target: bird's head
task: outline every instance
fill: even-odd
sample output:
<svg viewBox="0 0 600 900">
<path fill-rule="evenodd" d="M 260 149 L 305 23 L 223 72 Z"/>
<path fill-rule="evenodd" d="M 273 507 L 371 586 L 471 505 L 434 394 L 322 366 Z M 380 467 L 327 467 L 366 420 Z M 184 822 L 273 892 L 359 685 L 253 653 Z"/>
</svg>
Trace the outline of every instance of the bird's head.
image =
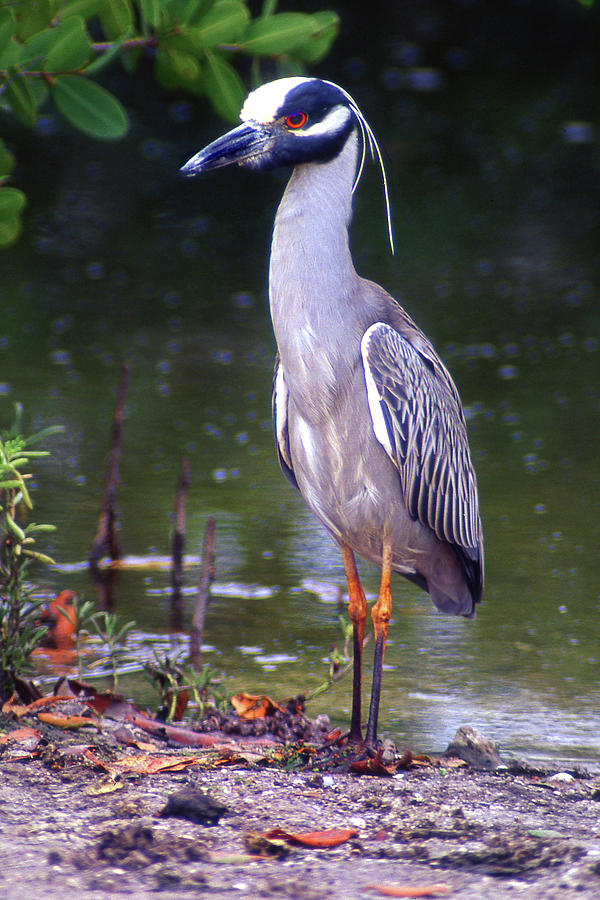
<svg viewBox="0 0 600 900">
<path fill-rule="evenodd" d="M 367 150 L 377 158 L 381 168 L 386 205 L 390 243 L 393 251 L 387 181 L 379 147 L 370 126 L 354 100 L 345 90 L 331 82 L 316 78 L 287 77 L 264 84 L 249 94 L 240 111 L 242 124 L 216 140 L 192 157 L 181 169 L 184 175 L 192 176 L 211 170 L 234 164 L 255 170 L 265 170 L 314 162 L 321 163 L 330 161 L 340 153 L 351 133 L 356 129 L 360 139 L 360 157 L 354 187 L 360 179 Z"/>
<path fill-rule="evenodd" d="M 357 122 L 353 100 L 334 84 L 315 78 L 292 77 L 279 79 L 263 85 L 249 94 L 240 113 L 242 124 L 216 140 L 189 160 L 182 169 L 183 174 L 193 175 L 232 164 L 258 170 L 265 170 L 308 162 L 328 161 L 339 153 Z"/>
</svg>

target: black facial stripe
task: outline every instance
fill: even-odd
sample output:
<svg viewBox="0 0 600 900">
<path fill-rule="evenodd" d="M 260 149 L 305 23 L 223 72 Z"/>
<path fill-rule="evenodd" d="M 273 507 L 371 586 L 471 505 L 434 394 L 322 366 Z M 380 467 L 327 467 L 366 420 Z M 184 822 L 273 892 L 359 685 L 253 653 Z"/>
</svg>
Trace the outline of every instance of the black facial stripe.
<svg viewBox="0 0 600 900">
<path fill-rule="evenodd" d="M 308 116 L 310 124 L 314 124 L 322 120 L 333 107 L 340 105 L 348 105 L 346 99 L 340 90 L 333 85 L 327 84 L 318 80 L 314 80 L 297 86 L 290 91 L 276 113 L 276 119 L 300 112 L 305 112 Z"/>
</svg>

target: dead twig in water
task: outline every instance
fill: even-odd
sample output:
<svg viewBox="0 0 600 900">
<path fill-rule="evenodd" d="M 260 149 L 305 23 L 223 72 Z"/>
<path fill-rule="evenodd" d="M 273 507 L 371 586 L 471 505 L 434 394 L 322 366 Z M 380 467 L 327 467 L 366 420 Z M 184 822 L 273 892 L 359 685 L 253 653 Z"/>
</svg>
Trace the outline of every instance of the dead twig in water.
<svg viewBox="0 0 600 900">
<path fill-rule="evenodd" d="M 186 499 L 187 491 L 191 484 L 190 466 L 187 458 L 182 458 L 180 472 L 174 502 L 174 529 L 172 541 L 172 558 L 171 581 L 172 588 L 171 609 L 171 627 L 175 630 L 181 630 L 183 614 L 182 607 L 182 596 L 181 592 L 183 580 L 183 553 L 185 542 L 186 518 Z"/>
<path fill-rule="evenodd" d="M 206 612 L 210 598 L 210 587 L 214 577 L 214 567 L 215 559 L 214 544 L 216 520 L 210 516 L 207 521 L 204 538 L 202 560 L 198 589 L 198 594 L 195 607 L 190 636 L 190 662 L 195 670 L 199 671 L 201 667 L 201 655 L 204 623 Z"/>
<path fill-rule="evenodd" d="M 90 571 L 95 584 L 99 592 L 101 605 L 105 608 L 112 607 L 112 580 L 115 574 L 111 571 L 105 572 L 100 571 L 99 563 L 106 550 L 113 562 L 121 558 L 121 553 L 116 534 L 116 525 L 118 517 L 117 502 L 121 440 L 126 398 L 130 375 L 130 365 L 126 361 L 121 368 L 117 399 L 113 416 L 109 454 L 107 463 L 103 495 L 97 530 L 89 556 Z"/>
</svg>

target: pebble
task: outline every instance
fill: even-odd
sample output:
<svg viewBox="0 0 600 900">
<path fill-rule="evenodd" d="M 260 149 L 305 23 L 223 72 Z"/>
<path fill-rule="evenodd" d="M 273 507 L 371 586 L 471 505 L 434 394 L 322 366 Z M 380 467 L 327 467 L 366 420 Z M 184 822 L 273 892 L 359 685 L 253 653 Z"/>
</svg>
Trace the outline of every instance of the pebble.
<svg viewBox="0 0 600 900">
<path fill-rule="evenodd" d="M 548 783 L 560 783 L 569 784 L 574 783 L 575 779 L 570 773 L 564 772 L 559 772 L 548 778 Z"/>
</svg>

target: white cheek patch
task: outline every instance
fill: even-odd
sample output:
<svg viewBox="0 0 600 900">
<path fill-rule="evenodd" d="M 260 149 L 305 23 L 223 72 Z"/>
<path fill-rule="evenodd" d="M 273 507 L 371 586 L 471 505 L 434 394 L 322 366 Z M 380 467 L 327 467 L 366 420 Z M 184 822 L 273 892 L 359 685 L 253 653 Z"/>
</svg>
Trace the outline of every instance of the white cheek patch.
<svg viewBox="0 0 600 900">
<path fill-rule="evenodd" d="M 300 138 L 305 137 L 312 137 L 329 134 L 330 135 L 342 130 L 352 116 L 352 112 L 346 106 L 337 106 L 332 109 L 322 120 L 309 127 L 296 130 L 291 133 Z"/>
<path fill-rule="evenodd" d="M 364 369 L 368 403 L 371 415 L 373 429 L 375 436 L 391 458 L 393 458 L 393 451 L 381 405 L 381 399 L 378 388 L 372 375 L 368 361 L 368 349 L 371 338 L 375 330 L 385 326 L 380 323 L 374 323 L 365 333 L 361 342 L 361 351 Z"/>
<path fill-rule="evenodd" d="M 303 77 L 289 77 L 276 80 L 263 85 L 249 94 L 239 115 L 242 121 L 252 120 L 262 124 L 269 124 L 273 122 L 279 109 L 290 91 L 302 84 L 313 81 L 316 79 Z"/>
</svg>

